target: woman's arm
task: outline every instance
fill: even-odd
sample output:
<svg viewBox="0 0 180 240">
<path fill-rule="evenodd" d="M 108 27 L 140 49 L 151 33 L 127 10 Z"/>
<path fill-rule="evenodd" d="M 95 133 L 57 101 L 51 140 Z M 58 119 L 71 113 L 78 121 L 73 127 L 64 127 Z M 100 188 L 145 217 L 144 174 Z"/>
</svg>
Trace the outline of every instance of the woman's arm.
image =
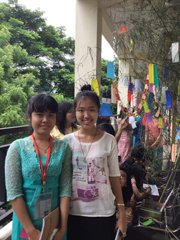
<svg viewBox="0 0 180 240">
<path fill-rule="evenodd" d="M 60 213 L 60 226 L 59 230 L 56 234 L 54 239 L 57 240 L 62 240 L 67 228 L 67 224 L 69 211 L 70 200 L 72 188 L 72 153 L 70 147 L 65 142 L 64 157 L 65 155 L 64 161 L 62 166 L 62 170 L 60 178 L 60 183 L 59 187 L 60 195 L 60 201 L 59 205 Z"/>
<path fill-rule="evenodd" d="M 63 237 L 67 229 L 67 223 L 69 211 L 70 198 L 68 197 L 61 197 L 60 200 L 60 206 L 59 204 L 60 212 L 60 227 L 58 232 L 56 233 L 55 238 L 54 240 L 59 240 L 63 239 Z"/>
<path fill-rule="evenodd" d="M 119 124 L 118 122 L 118 128 L 117 132 L 115 136 L 116 141 L 118 142 L 121 136 L 123 129 L 126 128 L 129 123 L 127 122 L 127 118 L 125 118 L 121 120 Z"/>
<path fill-rule="evenodd" d="M 39 240 L 40 235 L 40 231 L 36 229 L 32 223 L 32 222 L 27 211 L 26 205 L 24 201 L 23 197 L 17 197 L 17 198 L 11 201 L 12 207 L 17 216 L 23 227 L 29 238 L 29 240 Z"/>
<path fill-rule="evenodd" d="M 131 179 L 131 184 L 134 196 L 136 199 L 141 200 L 145 198 L 150 194 L 151 190 L 151 189 L 150 187 L 145 190 L 144 192 L 140 192 L 140 191 L 137 186 L 136 183 L 136 181 L 134 177 L 132 178 Z"/>
<path fill-rule="evenodd" d="M 112 191 L 115 197 L 115 200 L 118 212 L 118 219 L 117 226 L 121 231 L 122 233 L 126 233 L 127 229 L 127 224 L 126 219 L 125 208 L 123 198 L 121 186 L 120 181 L 120 177 L 110 177 L 110 180 Z"/>
<path fill-rule="evenodd" d="M 7 200 L 11 202 L 12 206 L 12 207 L 28 236 L 30 240 L 34 240 L 39 239 L 40 234 L 39 230 L 35 229 L 29 216 L 27 209 L 26 204 L 23 198 L 23 181 L 21 163 L 22 161 L 21 156 L 19 152 L 20 146 L 19 140 L 15 140 L 10 146 L 7 153 L 5 163 L 5 176 L 6 184 L 7 196 Z"/>
</svg>

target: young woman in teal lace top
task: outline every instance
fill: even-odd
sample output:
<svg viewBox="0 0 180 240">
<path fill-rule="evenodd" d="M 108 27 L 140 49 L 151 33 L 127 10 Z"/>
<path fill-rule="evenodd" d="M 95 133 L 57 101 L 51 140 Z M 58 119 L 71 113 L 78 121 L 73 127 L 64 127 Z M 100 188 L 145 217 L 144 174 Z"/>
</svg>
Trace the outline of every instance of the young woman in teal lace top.
<svg viewBox="0 0 180 240">
<path fill-rule="evenodd" d="M 49 212 L 59 206 L 60 210 L 61 226 L 55 236 L 55 239 L 61 240 L 66 230 L 69 206 L 69 201 L 71 194 L 71 151 L 68 145 L 64 142 L 58 139 L 50 137 L 50 133 L 56 122 L 56 116 L 58 109 L 57 103 L 51 96 L 44 94 L 40 94 L 30 99 L 27 112 L 34 133 L 31 136 L 14 141 L 10 146 L 7 153 L 5 165 L 5 171 L 7 195 L 7 200 L 11 202 L 13 210 L 13 223 L 12 240 L 17 240 L 26 238 L 30 240 L 39 240 L 42 223 L 42 218 Z"/>
</svg>

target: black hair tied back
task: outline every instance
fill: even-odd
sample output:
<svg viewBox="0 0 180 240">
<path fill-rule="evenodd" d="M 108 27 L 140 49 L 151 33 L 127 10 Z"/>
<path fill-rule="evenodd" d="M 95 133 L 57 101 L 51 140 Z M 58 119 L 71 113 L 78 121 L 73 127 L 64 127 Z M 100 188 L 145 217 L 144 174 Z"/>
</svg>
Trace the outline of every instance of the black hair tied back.
<svg viewBox="0 0 180 240">
<path fill-rule="evenodd" d="M 81 92 L 86 91 L 92 91 L 91 85 L 90 84 L 86 84 L 81 87 Z"/>
</svg>

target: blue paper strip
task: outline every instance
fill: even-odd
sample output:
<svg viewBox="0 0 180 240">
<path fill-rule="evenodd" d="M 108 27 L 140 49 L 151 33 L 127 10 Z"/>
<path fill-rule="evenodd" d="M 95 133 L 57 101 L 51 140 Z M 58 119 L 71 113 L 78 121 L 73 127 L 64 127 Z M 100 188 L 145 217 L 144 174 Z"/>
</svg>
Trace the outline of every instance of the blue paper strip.
<svg viewBox="0 0 180 240">
<path fill-rule="evenodd" d="M 109 78 L 114 79 L 115 71 L 114 67 L 114 63 L 112 62 L 108 62 L 107 67 L 107 78 Z"/>
<path fill-rule="evenodd" d="M 171 108 L 172 106 L 172 97 L 170 91 L 166 91 L 166 106 L 167 108 Z"/>
<path fill-rule="evenodd" d="M 112 110 L 110 104 L 106 103 L 102 103 L 100 108 L 99 115 L 100 116 L 113 116 Z"/>
<path fill-rule="evenodd" d="M 180 126 L 176 127 L 176 139 L 179 140 L 180 140 Z"/>
<path fill-rule="evenodd" d="M 164 79 L 168 79 L 169 75 L 169 68 L 170 67 L 166 66 L 165 65 L 163 73 L 164 77 Z"/>
</svg>

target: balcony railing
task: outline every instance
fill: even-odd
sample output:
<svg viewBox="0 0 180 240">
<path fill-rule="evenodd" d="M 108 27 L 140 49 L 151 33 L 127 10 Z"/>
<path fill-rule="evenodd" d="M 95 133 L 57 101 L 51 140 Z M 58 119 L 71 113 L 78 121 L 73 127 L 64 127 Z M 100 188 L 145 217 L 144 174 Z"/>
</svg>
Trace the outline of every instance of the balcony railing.
<svg viewBox="0 0 180 240">
<path fill-rule="evenodd" d="M 1 139 L 0 148 L 0 240 L 4 240 L 9 238 L 11 234 L 12 223 L 11 222 L 12 214 L 12 210 L 6 198 L 5 179 L 5 171 L 4 173 L 5 160 L 6 154 L 9 146 L 12 141 L 20 137 L 26 136 L 30 133 L 31 127 L 28 125 L 23 125 L 25 126 L 20 126 L 4 128 L 0 128 L 0 141 Z"/>
</svg>

